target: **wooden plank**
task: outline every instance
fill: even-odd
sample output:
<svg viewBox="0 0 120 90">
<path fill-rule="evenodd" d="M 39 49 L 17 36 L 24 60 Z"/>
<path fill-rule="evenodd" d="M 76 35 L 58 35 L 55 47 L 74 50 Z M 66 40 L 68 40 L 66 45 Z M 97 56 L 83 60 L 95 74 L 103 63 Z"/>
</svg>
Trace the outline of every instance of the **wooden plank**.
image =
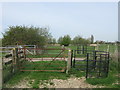
<svg viewBox="0 0 120 90">
<path fill-rule="evenodd" d="M 67 68 L 66 72 L 68 75 L 68 73 L 71 68 L 71 49 L 68 49 L 68 57 L 67 64 Z"/>
<path fill-rule="evenodd" d="M 2 63 L 2 53 L 0 53 L 0 89 L 2 89 L 3 83 L 3 79 L 2 70 L 3 72 Z"/>
</svg>

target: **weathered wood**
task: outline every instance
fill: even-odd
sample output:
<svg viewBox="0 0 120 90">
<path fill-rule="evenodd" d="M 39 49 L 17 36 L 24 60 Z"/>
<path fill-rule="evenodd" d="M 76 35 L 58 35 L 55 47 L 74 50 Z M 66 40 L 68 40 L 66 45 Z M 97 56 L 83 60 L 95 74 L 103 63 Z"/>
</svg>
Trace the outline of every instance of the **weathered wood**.
<svg viewBox="0 0 120 90">
<path fill-rule="evenodd" d="M 2 89 L 3 83 L 3 77 L 2 70 L 3 72 L 2 63 L 2 53 L 0 53 L 0 89 Z"/>
<path fill-rule="evenodd" d="M 34 47 L 34 55 L 36 55 L 37 51 L 36 53 L 37 49 L 36 51 L 37 48 L 35 44 Z"/>
<path fill-rule="evenodd" d="M 15 58 L 15 48 L 13 48 L 12 53 L 12 63 L 13 69 L 12 67 L 12 72 L 13 74 L 15 70 L 14 70 Z"/>
<path fill-rule="evenodd" d="M 67 64 L 67 68 L 66 73 L 68 73 L 71 68 L 71 51 L 72 53 L 71 49 L 68 49 L 68 57 Z"/>
<path fill-rule="evenodd" d="M 108 44 L 107 51 L 108 53 L 109 51 L 109 46 Z"/>
</svg>

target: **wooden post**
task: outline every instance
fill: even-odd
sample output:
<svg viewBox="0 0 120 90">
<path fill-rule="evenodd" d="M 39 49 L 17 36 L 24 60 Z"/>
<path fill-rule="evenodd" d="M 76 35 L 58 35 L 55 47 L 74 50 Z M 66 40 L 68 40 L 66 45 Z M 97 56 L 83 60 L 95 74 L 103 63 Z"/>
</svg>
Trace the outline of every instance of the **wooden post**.
<svg viewBox="0 0 120 90">
<path fill-rule="evenodd" d="M 15 48 L 15 64 L 16 72 L 14 73 L 18 72 L 19 68 L 19 61 L 18 52 L 18 48 Z"/>
<path fill-rule="evenodd" d="M 98 49 L 96 45 L 95 48 L 96 52 Z"/>
<path fill-rule="evenodd" d="M 36 55 L 36 51 L 37 49 L 36 45 L 34 45 L 34 55 Z"/>
<path fill-rule="evenodd" d="M 68 75 L 68 73 L 71 68 L 71 51 L 72 50 L 68 49 L 68 57 L 67 64 L 67 68 L 66 72 Z"/>
<path fill-rule="evenodd" d="M 14 69 L 15 65 L 15 48 L 13 48 L 12 53 L 12 67 L 13 71 L 12 69 L 12 75 L 15 71 L 15 67 Z"/>
<path fill-rule="evenodd" d="M 115 45 L 115 53 L 118 52 L 118 46 L 116 42 Z"/>
<path fill-rule="evenodd" d="M 13 48 L 12 53 L 12 58 L 13 70 L 14 75 L 18 70 L 19 61 L 17 60 L 19 60 L 18 55 L 18 48 Z"/>
<path fill-rule="evenodd" d="M 97 46 L 95 46 L 95 50 L 99 50 L 98 49 L 99 44 L 97 42 Z"/>
<path fill-rule="evenodd" d="M 108 53 L 109 51 L 109 46 L 108 44 L 107 51 Z"/>
<path fill-rule="evenodd" d="M 23 51 L 24 57 L 24 61 L 26 58 L 26 48 L 24 46 L 24 53 Z"/>
<path fill-rule="evenodd" d="M 2 63 L 2 52 L 0 52 L 0 89 L 2 89 L 3 85 L 3 75 L 2 70 L 3 72 Z"/>
</svg>

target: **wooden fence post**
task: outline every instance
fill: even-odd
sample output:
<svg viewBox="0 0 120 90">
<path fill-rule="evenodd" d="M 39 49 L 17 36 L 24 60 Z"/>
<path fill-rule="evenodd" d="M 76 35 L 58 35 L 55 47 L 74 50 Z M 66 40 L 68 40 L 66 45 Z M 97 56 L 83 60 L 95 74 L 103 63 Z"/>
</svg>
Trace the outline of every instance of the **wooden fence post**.
<svg viewBox="0 0 120 90">
<path fill-rule="evenodd" d="M 69 48 L 68 50 L 68 55 L 67 64 L 67 68 L 66 73 L 68 73 L 71 68 L 71 62 L 72 64 L 71 59 L 72 58 L 71 55 L 72 57 L 71 52 L 72 52 Z"/>
<path fill-rule="evenodd" d="M 12 73 L 16 72 L 15 71 L 15 67 L 14 69 L 15 65 L 15 48 L 13 48 L 12 53 L 12 70 L 13 68 Z"/>
<path fill-rule="evenodd" d="M 3 72 L 2 63 L 2 53 L 0 51 L 0 90 L 2 89 L 3 85 L 3 73 L 2 70 Z"/>
<path fill-rule="evenodd" d="M 19 68 L 18 70 L 19 66 L 19 61 L 18 52 L 18 48 L 15 48 L 15 69 L 16 69 L 15 73 L 18 72 Z"/>
<path fill-rule="evenodd" d="M 36 55 L 36 49 L 37 49 L 36 45 L 34 45 L 34 55 Z"/>
<path fill-rule="evenodd" d="M 26 50 L 25 46 L 23 51 L 24 57 L 24 61 L 26 58 Z"/>
<path fill-rule="evenodd" d="M 109 46 L 108 44 L 107 51 L 108 53 L 109 51 Z"/>
<path fill-rule="evenodd" d="M 13 73 L 16 73 L 18 70 L 19 61 L 17 60 L 19 59 L 18 56 L 18 48 L 13 48 L 12 53 L 12 59 L 13 69 Z"/>
<path fill-rule="evenodd" d="M 96 47 L 95 45 L 95 50 L 98 50 L 99 46 L 98 42 Z"/>
</svg>

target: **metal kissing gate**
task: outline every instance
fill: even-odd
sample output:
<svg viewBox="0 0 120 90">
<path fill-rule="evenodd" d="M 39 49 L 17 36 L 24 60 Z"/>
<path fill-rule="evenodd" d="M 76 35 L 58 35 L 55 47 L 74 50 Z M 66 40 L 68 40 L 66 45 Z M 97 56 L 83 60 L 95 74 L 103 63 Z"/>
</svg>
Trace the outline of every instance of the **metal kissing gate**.
<svg viewBox="0 0 120 90">
<path fill-rule="evenodd" d="M 104 51 L 95 51 L 95 50 L 85 54 L 76 53 L 79 51 L 75 50 L 73 52 L 72 64 L 72 68 L 74 68 L 79 71 L 85 71 L 86 75 L 86 78 L 95 78 L 102 77 L 106 77 L 108 76 L 109 66 L 109 53 Z"/>
</svg>

